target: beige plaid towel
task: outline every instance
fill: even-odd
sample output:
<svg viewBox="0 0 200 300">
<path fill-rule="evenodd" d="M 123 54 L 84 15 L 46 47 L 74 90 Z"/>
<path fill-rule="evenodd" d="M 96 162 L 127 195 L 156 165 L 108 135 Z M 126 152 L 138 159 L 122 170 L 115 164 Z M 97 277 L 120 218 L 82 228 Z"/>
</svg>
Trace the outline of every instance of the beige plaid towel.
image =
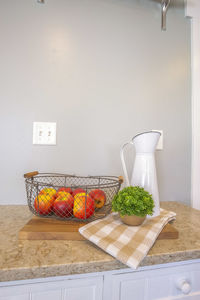
<svg viewBox="0 0 200 300">
<path fill-rule="evenodd" d="M 117 259 L 132 268 L 137 268 L 141 261 L 147 254 L 150 249 L 153 245 L 159 234 L 167 223 L 175 218 L 176 214 L 173 212 L 161 209 L 159 216 L 152 218 L 146 219 L 142 225 L 138 226 L 130 226 L 123 224 L 119 217 L 117 213 L 113 213 L 102 219 L 97 220 L 87 224 L 79 229 L 79 232 L 86 238 Z"/>
</svg>

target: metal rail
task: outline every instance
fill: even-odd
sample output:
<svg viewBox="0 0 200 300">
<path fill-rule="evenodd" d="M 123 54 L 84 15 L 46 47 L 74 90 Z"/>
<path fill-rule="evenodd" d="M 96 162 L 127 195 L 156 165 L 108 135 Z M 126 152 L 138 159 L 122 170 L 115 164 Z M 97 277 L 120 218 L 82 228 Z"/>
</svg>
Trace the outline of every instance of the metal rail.
<svg viewBox="0 0 200 300">
<path fill-rule="evenodd" d="M 164 32 L 166 29 L 166 16 L 168 8 L 170 4 L 170 0 L 162 0 L 161 5 L 162 16 L 162 20 L 161 27 Z"/>
</svg>

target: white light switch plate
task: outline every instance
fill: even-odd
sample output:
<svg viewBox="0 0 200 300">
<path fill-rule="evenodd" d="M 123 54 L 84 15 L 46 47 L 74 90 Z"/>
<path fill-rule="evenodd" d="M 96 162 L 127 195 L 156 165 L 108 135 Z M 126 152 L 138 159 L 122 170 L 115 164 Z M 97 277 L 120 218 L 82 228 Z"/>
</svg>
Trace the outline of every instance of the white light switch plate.
<svg viewBox="0 0 200 300">
<path fill-rule="evenodd" d="M 157 131 L 161 133 L 161 135 L 158 142 L 156 149 L 157 150 L 163 150 L 163 130 L 151 130 L 153 131 Z"/>
<path fill-rule="evenodd" d="M 54 122 L 34 122 L 33 125 L 33 144 L 40 145 L 56 145 L 56 123 Z"/>
</svg>

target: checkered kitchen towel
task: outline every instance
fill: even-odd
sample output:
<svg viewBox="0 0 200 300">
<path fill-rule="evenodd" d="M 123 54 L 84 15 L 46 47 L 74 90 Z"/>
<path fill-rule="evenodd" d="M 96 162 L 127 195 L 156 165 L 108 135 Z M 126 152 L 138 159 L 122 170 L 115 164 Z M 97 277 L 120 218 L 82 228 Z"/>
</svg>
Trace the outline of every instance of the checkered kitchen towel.
<svg viewBox="0 0 200 300">
<path fill-rule="evenodd" d="M 79 231 L 85 238 L 92 242 L 111 255 L 123 263 L 127 265 L 132 268 L 136 269 L 142 260 L 147 254 L 150 249 L 153 245 L 159 234 L 167 223 L 175 218 L 176 214 L 173 212 L 161 209 L 159 216 L 152 218 L 146 219 L 142 225 L 138 226 L 130 226 L 123 224 L 119 217 L 118 213 L 113 213 L 105 217 L 105 218 L 94 221 L 80 228 Z"/>
</svg>

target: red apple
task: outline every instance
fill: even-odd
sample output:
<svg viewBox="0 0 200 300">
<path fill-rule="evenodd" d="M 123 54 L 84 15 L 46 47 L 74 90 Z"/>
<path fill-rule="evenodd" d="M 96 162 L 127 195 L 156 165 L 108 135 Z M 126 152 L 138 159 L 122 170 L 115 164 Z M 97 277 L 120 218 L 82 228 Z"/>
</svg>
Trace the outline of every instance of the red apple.
<svg viewBox="0 0 200 300">
<path fill-rule="evenodd" d="M 70 193 L 65 193 L 64 197 L 62 194 L 56 198 L 56 199 L 53 204 L 53 208 L 55 215 L 59 216 L 60 217 L 69 217 L 73 215 L 73 211 L 74 199 Z"/>
<path fill-rule="evenodd" d="M 57 192 L 58 192 L 58 193 L 63 191 L 71 194 L 73 193 L 72 189 L 69 187 L 63 187 L 59 188 Z"/>
<path fill-rule="evenodd" d="M 103 207 L 106 202 L 106 196 L 105 192 L 99 189 L 94 189 L 96 190 L 92 190 L 89 194 L 89 196 L 93 198 L 95 202 L 95 206 L 96 208 L 100 208 Z"/>
<path fill-rule="evenodd" d="M 43 195 L 43 194 L 47 195 L 47 194 L 51 196 L 52 195 L 53 197 L 56 193 L 56 190 L 53 188 L 45 188 L 41 190 L 38 195 Z"/>
<path fill-rule="evenodd" d="M 85 190 L 81 188 L 79 188 L 75 189 L 72 193 L 72 195 L 74 198 L 76 194 L 82 193 L 86 193 L 86 191 Z"/>
<path fill-rule="evenodd" d="M 64 197 L 68 195 L 70 193 L 65 191 L 59 191 L 59 189 L 55 196 L 55 200 L 56 199 L 60 196 Z"/>
<path fill-rule="evenodd" d="M 36 197 L 34 202 L 34 206 L 37 212 L 42 215 L 46 215 L 51 214 L 54 201 L 54 197 L 55 193 L 50 194 L 46 193 L 42 193 L 37 196 L 39 197 Z"/>
<path fill-rule="evenodd" d="M 73 213 L 76 218 L 81 219 L 86 219 L 92 216 L 94 212 L 95 208 L 94 201 L 90 196 L 85 193 L 80 193 L 76 195 L 74 199 L 74 204 Z"/>
</svg>

